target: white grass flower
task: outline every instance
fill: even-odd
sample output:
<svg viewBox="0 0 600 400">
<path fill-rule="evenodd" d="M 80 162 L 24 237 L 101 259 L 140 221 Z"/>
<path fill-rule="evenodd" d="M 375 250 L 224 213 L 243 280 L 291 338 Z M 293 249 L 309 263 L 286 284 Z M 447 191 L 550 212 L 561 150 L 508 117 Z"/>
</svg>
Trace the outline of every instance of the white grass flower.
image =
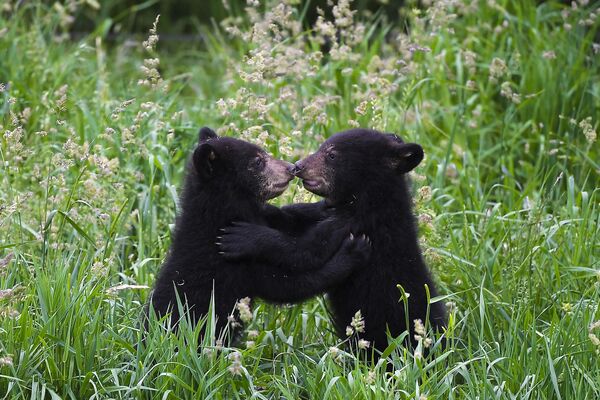
<svg viewBox="0 0 600 400">
<path fill-rule="evenodd" d="M 153 26 L 149 31 L 150 34 L 147 40 L 142 43 L 143 47 L 148 51 L 154 51 L 157 43 L 159 39 L 159 37 L 157 34 L 157 25 L 159 21 L 160 15 L 159 13 L 156 18 L 153 24 Z"/>
<path fill-rule="evenodd" d="M 503 76 L 508 72 L 508 68 L 506 63 L 503 59 L 499 58 L 494 58 L 491 63 L 489 67 L 489 70 L 490 80 L 495 81 Z"/>
<path fill-rule="evenodd" d="M 253 320 L 253 316 L 250 305 L 252 300 L 248 297 L 246 297 L 241 299 L 237 301 L 236 307 L 239 313 L 241 321 L 245 323 L 249 323 Z"/>
<path fill-rule="evenodd" d="M 511 86 L 511 82 L 506 81 L 501 84 L 501 95 L 516 104 L 519 104 L 521 101 L 521 97 L 519 93 L 514 92 Z"/>
<path fill-rule="evenodd" d="M 257 338 L 259 336 L 259 332 L 256 330 L 248 330 L 247 335 L 249 337 L 247 338 L 252 340 Z"/>
<path fill-rule="evenodd" d="M 426 336 L 426 332 L 425 327 L 421 319 L 415 319 L 414 322 L 414 327 L 416 335 L 419 335 L 420 337 L 424 337 Z M 419 339 L 417 338 L 416 338 L 417 340 Z"/>
<path fill-rule="evenodd" d="M 462 53 L 464 60 L 465 66 L 467 66 L 469 70 L 470 73 L 473 74 L 476 72 L 476 62 L 477 54 L 471 51 L 467 50 L 463 52 Z"/>
<path fill-rule="evenodd" d="M 9 300 L 15 298 L 25 290 L 25 288 L 19 285 L 17 285 L 12 288 L 0 290 L 0 300 Z"/>
<path fill-rule="evenodd" d="M 551 60 L 556 59 L 556 55 L 554 51 L 550 50 L 549 51 L 545 51 L 542 53 L 542 57 L 546 59 Z"/>
<path fill-rule="evenodd" d="M 12 319 L 16 319 L 17 318 L 21 315 L 19 311 L 13 308 L 8 308 L 0 311 L 0 317 Z"/>
<path fill-rule="evenodd" d="M 236 320 L 235 315 L 231 314 L 227 317 L 227 321 L 229 325 L 233 328 L 237 328 L 238 327 L 242 325 Z"/>
<path fill-rule="evenodd" d="M 358 310 L 353 317 L 350 325 L 354 328 L 355 331 L 360 333 L 364 332 L 365 328 L 365 323 L 360 310 Z"/>
<path fill-rule="evenodd" d="M 600 340 L 596 334 L 593 331 L 597 329 L 600 329 L 600 320 L 599 320 L 590 324 L 588 328 L 589 333 L 588 336 L 593 345 L 599 347 L 596 351 L 596 353 L 600 354 Z"/>
<path fill-rule="evenodd" d="M 370 346 L 370 342 L 366 340 L 362 339 L 359 339 L 357 344 L 359 349 L 363 349 L 364 350 L 369 348 Z"/>
<path fill-rule="evenodd" d="M 451 301 L 449 301 L 445 303 L 445 305 L 449 313 L 456 311 L 457 307 L 456 308 L 456 303 Z"/>
<path fill-rule="evenodd" d="M 418 193 L 419 198 L 420 202 L 429 202 L 432 198 L 432 190 L 430 186 L 423 186 L 419 188 Z"/>
<path fill-rule="evenodd" d="M 367 110 L 368 103 L 367 101 L 363 101 L 353 110 L 359 115 L 365 115 Z"/>
<path fill-rule="evenodd" d="M 578 126 L 580 127 L 585 136 L 587 141 L 591 144 L 595 142 L 597 137 L 597 133 L 592 124 L 592 117 L 587 117 L 579 122 Z"/>
<path fill-rule="evenodd" d="M 364 378 L 365 383 L 369 385 L 373 385 L 375 383 L 376 379 L 376 374 L 375 372 L 370 370 Z"/>
<path fill-rule="evenodd" d="M 237 351 L 235 351 L 230 354 L 229 354 L 228 358 L 231 362 L 230 366 L 228 368 L 229 372 L 233 375 L 240 375 L 242 374 L 242 370 L 241 353 Z"/>
<path fill-rule="evenodd" d="M 149 286 L 145 285 L 120 284 L 111 287 L 106 290 L 106 293 L 111 294 L 115 294 L 121 291 L 126 290 L 134 290 L 149 289 Z"/>
<path fill-rule="evenodd" d="M 0 367 L 7 366 L 13 366 L 13 359 L 11 355 L 5 355 L 7 356 L 0 357 Z"/>
<path fill-rule="evenodd" d="M 6 269 L 7 266 L 11 261 L 13 259 L 14 255 L 13 253 L 8 253 L 4 258 L 0 259 L 0 272 L 1 272 Z"/>
<path fill-rule="evenodd" d="M 354 334 L 354 330 L 351 326 L 347 326 L 345 332 L 347 334 L 345 335 L 349 337 L 353 335 Z"/>
</svg>

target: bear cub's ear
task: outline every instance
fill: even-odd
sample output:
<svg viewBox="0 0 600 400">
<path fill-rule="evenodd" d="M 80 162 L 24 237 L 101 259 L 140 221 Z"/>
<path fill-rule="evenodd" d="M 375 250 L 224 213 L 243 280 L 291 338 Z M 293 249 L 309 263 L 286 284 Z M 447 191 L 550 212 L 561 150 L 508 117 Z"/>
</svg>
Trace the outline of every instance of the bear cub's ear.
<svg viewBox="0 0 600 400">
<path fill-rule="evenodd" d="M 204 127 L 200 129 L 198 136 L 199 143 L 201 143 L 218 137 L 218 135 L 211 129 L 207 127 Z"/>
<path fill-rule="evenodd" d="M 213 175 L 214 169 L 214 163 L 217 159 L 217 155 L 214 149 L 209 143 L 203 143 L 198 146 L 194 152 L 193 157 L 193 163 L 195 168 L 197 172 L 201 177 L 205 179 L 209 179 Z"/>
<path fill-rule="evenodd" d="M 424 158 L 424 152 L 421 146 L 415 143 L 399 143 L 394 146 L 393 166 L 401 173 L 406 173 L 414 169 Z"/>
</svg>

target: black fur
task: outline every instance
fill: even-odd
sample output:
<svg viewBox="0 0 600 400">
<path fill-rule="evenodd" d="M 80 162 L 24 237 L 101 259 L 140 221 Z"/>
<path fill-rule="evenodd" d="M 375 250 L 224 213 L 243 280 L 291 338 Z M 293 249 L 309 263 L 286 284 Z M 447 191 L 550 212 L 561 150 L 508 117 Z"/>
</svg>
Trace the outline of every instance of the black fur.
<svg viewBox="0 0 600 400">
<path fill-rule="evenodd" d="M 322 292 L 346 278 L 356 266 L 362 264 L 370 248 L 366 240 L 350 240 L 347 233 L 331 244 L 324 263 L 322 259 L 316 269 L 310 273 L 301 272 L 285 274 L 278 268 L 250 259 L 242 261 L 230 261 L 219 255 L 221 243 L 215 243 L 221 228 L 233 220 L 272 225 L 291 234 L 301 234 L 308 225 L 329 223 L 317 221 L 323 214 L 318 208 L 299 205 L 281 209 L 265 204 L 266 200 L 280 194 L 292 177 L 290 171 L 293 165 L 272 158 L 257 146 L 232 138 L 218 137 L 211 129 L 203 128 L 200 132 L 198 145 L 189 163 L 183 191 L 180 200 L 181 212 L 177 219 L 171 248 L 156 282 L 150 303 L 160 317 L 171 311 L 171 323 L 175 326 L 180 317 L 175 294 L 189 306 L 192 320 L 196 323 L 208 310 L 213 289 L 218 332 L 223 331 L 238 299 L 259 297 L 274 302 L 297 302 Z"/>
<path fill-rule="evenodd" d="M 335 135 L 322 144 L 317 152 L 296 164 L 296 173 L 303 181 L 306 188 L 325 197 L 325 201 L 314 206 L 328 210 L 329 224 L 317 225 L 298 239 L 269 228 L 249 224 L 228 229 L 226 252 L 238 252 L 237 257 L 250 256 L 261 257 L 265 260 L 276 254 L 278 264 L 298 269 L 314 267 L 302 265 L 312 251 L 326 252 L 330 244 L 326 239 L 341 231 L 362 232 L 368 235 L 372 243 L 372 254 L 366 266 L 353 272 L 351 276 L 328 292 L 333 319 L 339 335 L 346 338 L 345 331 L 356 311 L 360 310 L 365 322 L 366 331 L 359 336 L 374 343 L 375 348 L 382 352 L 387 346 L 386 330 L 395 337 L 407 330 L 406 321 L 409 321 L 410 339 L 415 346 L 413 319 L 421 319 L 424 324 L 427 319 L 428 302 L 424 285 L 428 286 L 431 298 L 438 295 L 437 291 L 421 253 L 418 243 L 416 222 L 413 213 L 406 173 L 419 164 L 424 156 L 420 145 L 403 143 L 397 136 L 364 129 L 353 129 Z M 440 332 L 446 326 L 446 310 L 440 302 L 429 305 L 429 324 Z M 408 300 L 409 316 L 405 314 L 398 283 L 410 294 Z M 287 261 L 282 263 L 281 254 L 287 254 Z"/>
</svg>

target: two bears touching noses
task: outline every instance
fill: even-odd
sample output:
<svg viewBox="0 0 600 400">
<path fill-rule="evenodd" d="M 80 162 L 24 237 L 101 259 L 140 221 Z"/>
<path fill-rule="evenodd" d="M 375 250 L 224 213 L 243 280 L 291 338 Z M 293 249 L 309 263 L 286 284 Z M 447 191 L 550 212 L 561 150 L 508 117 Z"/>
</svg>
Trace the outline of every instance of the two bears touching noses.
<svg viewBox="0 0 600 400">
<path fill-rule="evenodd" d="M 347 329 L 358 310 L 365 320 L 355 334 L 372 344 L 375 358 L 388 347 L 388 336 L 397 337 L 407 330 L 406 343 L 416 347 L 419 335 L 424 336 L 422 323 L 436 331 L 443 332 L 447 319 L 444 305 L 438 301 L 430 304 L 429 300 L 438 294 L 418 245 L 417 230 L 406 174 L 422 161 L 424 154 L 421 145 L 403 142 L 398 136 L 367 129 L 353 129 L 332 135 L 317 151 L 294 165 L 274 158 L 258 146 L 238 139 L 218 136 L 207 127 L 200 129 L 198 144 L 190 160 L 180 200 L 181 211 L 177 218 L 171 248 L 158 276 L 150 303 L 158 317 L 168 316 L 173 327 L 181 317 L 178 302 L 186 304 L 191 322 L 196 323 L 208 313 L 212 299 L 217 335 L 228 326 L 230 338 L 235 338 L 242 326 L 238 323 L 227 325 L 239 299 L 257 297 L 273 303 L 294 303 L 327 292 L 328 306 L 335 329 L 341 338 L 347 338 Z M 304 188 L 324 198 L 321 202 L 292 204 L 279 208 L 266 203 L 283 192 L 294 175 L 302 179 Z M 403 301 L 398 284 L 407 294 Z"/>
</svg>

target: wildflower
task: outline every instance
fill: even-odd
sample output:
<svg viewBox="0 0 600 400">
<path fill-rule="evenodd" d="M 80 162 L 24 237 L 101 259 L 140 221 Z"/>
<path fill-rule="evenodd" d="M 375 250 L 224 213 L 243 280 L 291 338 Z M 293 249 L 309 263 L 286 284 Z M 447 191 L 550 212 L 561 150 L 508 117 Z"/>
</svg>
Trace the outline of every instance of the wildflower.
<svg viewBox="0 0 600 400">
<path fill-rule="evenodd" d="M 592 119 L 591 117 L 587 117 L 579 122 L 579 126 L 582 130 L 585 136 L 587 141 L 591 144 L 594 143 L 597 137 L 597 134 L 595 130 L 592 125 Z"/>
<path fill-rule="evenodd" d="M 362 311 L 358 310 L 352 319 L 351 324 L 355 331 L 360 333 L 364 332 L 365 326 L 364 318 L 362 317 L 361 312 Z"/>
<path fill-rule="evenodd" d="M 109 269 L 107 265 L 100 261 L 96 261 L 92 266 L 91 268 L 91 272 L 94 277 L 99 277 L 104 276 L 107 274 L 108 270 Z"/>
<path fill-rule="evenodd" d="M 599 329 L 600 327 L 600 320 L 594 322 L 589 326 L 588 331 L 589 332 L 588 336 L 590 340 L 594 346 L 597 346 L 596 352 L 600 355 L 600 340 L 594 332 L 594 330 Z"/>
<path fill-rule="evenodd" d="M 343 360 L 343 352 L 338 348 L 334 346 L 330 347 L 329 348 L 328 353 L 331 357 L 333 361 L 337 363 L 341 363 Z"/>
<path fill-rule="evenodd" d="M 507 98 L 513 102 L 513 103 L 518 104 L 522 101 L 521 100 L 520 94 L 517 93 L 512 90 L 510 82 L 503 82 L 501 86 L 501 94 L 502 96 Z"/>
<path fill-rule="evenodd" d="M 11 319 L 15 319 L 19 317 L 20 316 L 20 312 L 18 310 L 11 308 L 7 308 L 9 309 L 4 309 L 1 311 L 0 312 L 0 317 L 10 318 Z"/>
<path fill-rule="evenodd" d="M 235 328 L 241 326 L 241 325 L 236 319 L 235 315 L 231 314 L 227 317 L 227 321 L 229 325 L 233 328 Z"/>
<path fill-rule="evenodd" d="M 449 313 L 456 311 L 456 303 L 451 301 L 449 301 L 445 303 L 445 305 Z"/>
<path fill-rule="evenodd" d="M 54 95 L 57 99 L 55 102 L 55 106 L 57 111 L 61 112 L 66 110 L 65 103 L 66 105 L 67 97 L 67 93 L 68 85 L 66 84 L 60 87 L 54 94 Z"/>
<path fill-rule="evenodd" d="M 159 39 L 158 35 L 157 34 L 157 25 L 160 17 L 160 13 L 156 18 L 153 24 L 153 29 L 152 27 L 149 31 L 150 34 L 147 40 L 142 43 L 143 47 L 148 51 L 153 51 Z"/>
<path fill-rule="evenodd" d="M 353 70 L 353 69 L 349 67 L 350 68 L 344 68 L 341 72 L 342 75 L 345 76 L 350 76 L 352 74 Z"/>
<path fill-rule="evenodd" d="M 0 300 L 9 300 L 14 298 L 22 292 L 24 291 L 24 287 L 20 286 L 21 285 L 17 285 L 12 288 L 8 289 L 4 289 L 0 290 Z"/>
<path fill-rule="evenodd" d="M 247 349 L 251 348 L 255 346 L 255 342 L 253 341 L 250 340 L 246 341 L 246 347 Z"/>
<path fill-rule="evenodd" d="M 3 271 L 13 258 L 14 257 L 13 253 L 9 253 L 9 254 L 4 257 L 5 258 L 0 259 L 0 272 Z"/>
<path fill-rule="evenodd" d="M 423 213 L 418 216 L 418 220 L 420 224 L 426 225 L 430 225 L 432 223 L 433 219 L 431 215 L 424 213 Z"/>
<path fill-rule="evenodd" d="M 445 175 L 445 176 L 451 179 L 454 179 L 458 177 L 458 171 L 457 167 L 455 163 L 450 163 L 446 166 Z"/>
<path fill-rule="evenodd" d="M 120 284 L 111 287 L 106 290 L 107 295 L 108 294 L 115 294 L 121 291 L 126 290 L 134 290 L 145 289 L 149 289 L 149 286 L 145 285 L 138 285 L 124 284 Z"/>
<path fill-rule="evenodd" d="M 376 377 L 376 373 L 373 371 L 368 371 L 368 372 L 364 379 L 367 384 L 371 385 L 375 383 Z"/>
<path fill-rule="evenodd" d="M 467 50 L 462 53 L 463 54 L 465 66 L 467 66 L 470 74 L 475 74 L 476 70 L 476 62 L 477 54 L 471 51 Z"/>
<path fill-rule="evenodd" d="M 360 115 L 365 115 L 367 110 L 367 101 L 363 101 L 355 108 L 355 112 Z"/>
<path fill-rule="evenodd" d="M 490 80 L 495 82 L 499 78 L 503 76 L 507 73 L 508 69 L 506 63 L 503 59 L 499 58 L 494 58 L 491 63 L 489 67 Z"/>
<path fill-rule="evenodd" d="M 556 55 L 554 51 L 544 51 L 542 55 L 543 58 L 548 59 L 556 59 Z"/>
<path fill-rule="evenodd" d="M 241 375 L 242 373 L 241 353 L 236 351 L 235 351 L 230 354 L 229 354 L 228 358 L 231 362 L 231 364 L 228 368 L 229 372 L 233 375 Z"/>
<path fill-rule="evenodd" d="M 469 90 L 475 90 L 477 89 L 477 85 L 475 81 L 471 80 L 468 80 L 466 83 L 466 88 Z"/>
<path fill-rule="evenodd" d="M 570 314 L 573 310 L 573 305 L 570 303 L 562 303 L 562 308 L 561 306 L 562 311 L 568 314 Z"/>
<path fill-rule="evenodd" d="M 370 346 L 370 342 L 366 340 L 362 339 L 361 339 L 359 340 L 358 341 L 358 348 L 364 350 L 369 348 Z"/>
<path fill-rule="evenodd" d="M 421 186 L 423 187 L 419 188 L 418 193 L 420 201 L 424 202 L 428 202 L 431 200 L 432 196 L 432 190 L 430 186 Z"/>
<path fill-rule="evenodd" d="M 241 321 L 248 323 L 253 320 L 253 315 L 250 306 L 251 299 L 249 297 L 245 297 L 245 298 L 239 300 L 236 304 L 236 308 L 238 309 Z"/>
<path fill-rule="evenodd" d="M 424 324 L 423 324 L 421 319 L 415 319 L 414 322 L 415 331 L 416 335 L 415 334 L 415 339 L 418 340 L 422 337 L 426 336 L 426 332 Z M 420 337 L 417 337 L 417 335 L 420 336 Z"/>
<path fill-rule="evenodd" d="M 348 337 L 353 335 L 354 331 L 352 327 L 351 326 L 347 326 L 345 332 Z"/>
<path fill-rule="evenodd" d="M 11 355 L 5 355 L 7 356 L 0 357 L 0 367 L 7 366 L 13 366 L 13 359 Z"/>
<path fill-rule="evenodd" d="M 347 28 L 353 24 L 353 16 L 356 12 L 355 10 L 351 10 L 350 6 L 351 0 L 339 0 L 332 10 L 335 20 L 335 25 L 339 28 Z M 346 31 L 345 29 L 342 29 L 342 33 Z"/>
<path fill-rule="evenodd" d="M 248 339 L 255 339 L 259 336 L 259 332 L 256 330 L 249 330 L 247 333 Z"/>
</svg>

